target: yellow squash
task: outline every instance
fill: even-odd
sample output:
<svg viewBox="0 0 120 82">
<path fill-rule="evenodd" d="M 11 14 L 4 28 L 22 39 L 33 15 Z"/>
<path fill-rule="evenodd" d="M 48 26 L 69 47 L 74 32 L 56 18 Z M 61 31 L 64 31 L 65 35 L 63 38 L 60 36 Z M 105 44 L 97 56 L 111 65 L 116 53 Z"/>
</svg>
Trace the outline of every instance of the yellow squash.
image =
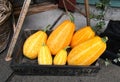
<svg viewBox="0 0 120 82">
<path fill-rule="evenodd" d="M 47 45 L 43 44 L 40 48 L 38 54 L 38 64 L 41 65 L 52 65 L 52 56 L 50 51 Z"/>
<path fill-rule="evenodd" d="M 56 27 L 55 31 L 54 29 L 53 31 L 48 38 L 47 43 L 48 46 L 53 55 L 56 55 L 54 54 L 59 53 L 57 52 L 69 45 L 71 41 L 75 28 L 75 24 L 69 20 L 66 20 L 64 21 L 57 27 Z"/>
<path fill-rule="evenodd" d="M 74 47 L 70 52 L 67 59 L 69 65 L 90 65 L 98 59 L 106 49 L 106 43 L 105 43 L 107 40 L 107 38 L 101 38 L 98 36 L 97 36 L 93 37 L 93 38 L 86 41 Z"/>
<path fill-rule="evenodd" d="M 72 38 L 71 43 L 71 47 L 74 47 L 80 43 L 81 43 L 89 39 L 94 37 L 95 36 L 95 32 L 92 30 L 90 26 L 86 26 L 86 27 L 81 28 L 77 31 L 75 32 Z"/>
<path fill-rule="evenodd" d="M 54 65 L 65 65 L 67 60 L 67 53 L 66 49 L 63 49 L 59 51 L 55 56 L 53 61 L 54 63 Z"/>
<path fill-rule="evenodd" d="M 37 58 L 38 54 L 38 50 L 42 44 L 42 43 L 46 43 L 47 38 L 47 34 L 43 31 L 38 31 L 36 32 L 27 38 L 23 46 L 23 52 L 24 56 L 26 56 L 28 58 L 33 59 Z"/>
</svg>

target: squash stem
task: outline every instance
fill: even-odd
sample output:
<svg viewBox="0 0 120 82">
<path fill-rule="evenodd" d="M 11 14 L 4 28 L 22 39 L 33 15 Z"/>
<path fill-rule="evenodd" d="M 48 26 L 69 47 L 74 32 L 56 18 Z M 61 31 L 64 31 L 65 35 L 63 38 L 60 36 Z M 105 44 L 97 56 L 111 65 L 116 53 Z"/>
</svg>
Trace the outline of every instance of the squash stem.
<svg viewBox="0 0 120 82">
<path fill-rule="evenodd" d="M 42 45 L 43 46 L 47 45 L 43 42 Z"/>
<path fill-rule="evenodd" d="M 66 8 L 65 0 L 63 0 L 63 4 L 66 12 L 72 22 L 74 22 L 74 16 L 69 12 L 68 11 L 67 6 Z"/>
<path fill-rule="evenodd" d="M 45 32 L 49 30 L 51 25 L 50 24 L 46 26 L 43 31 Z"/>
<path fill-rule="evenodd" d="M 105 37 L 102 37 L 102 41 L 106 43 L 108 41 L 108 37 L 107 36 L 103 36 Z"/>
<path fill-rule="evenodd" d="M 69 12 L 68 15 L 71 21 L 74 22 L 74 15 L 73 17 L 72 13 Z"/>
<path fill-rule="evenodd" d="M 65 50 L 69 48 L 71 47 L 69 46 L 68 46 L 63 49 Z"/>
</svg>

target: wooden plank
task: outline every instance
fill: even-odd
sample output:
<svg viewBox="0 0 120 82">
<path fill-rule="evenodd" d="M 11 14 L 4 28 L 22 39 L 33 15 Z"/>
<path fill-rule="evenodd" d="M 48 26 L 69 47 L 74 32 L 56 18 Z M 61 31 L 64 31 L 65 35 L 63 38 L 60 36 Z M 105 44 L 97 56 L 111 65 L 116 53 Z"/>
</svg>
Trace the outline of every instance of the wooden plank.
<svg viewBox="0 0 120 82">
<path fill-rule="evenodd" d="M 16 43 L 18 37 L 22 27 L 24 20 L 28 10 L 31 0 L 25 0 L 20 14 L 16 27 L 17 28 L 14 33 L 13 36 L 12 40 L 10 44 L 10 47 L 9 47 L 7 55 L 5 59 L 6 61 L 10 61 L 12 59 L 11 56 L 14 49 L 14 47 Z"/>
<path fill-rule="evenodd" d="M 85 4 L 86 17 L 87 26 L 90 26 L 90 19 L 89 6 L 89 1 L 88 0 L 84 0 Z"/>
<path fill-rule="evenodd" d="M 46 2 L 46 3 L 39 4 L 31 5 L 29 9 L 28 10 L 27 16 L 28 15 L 34 14 L 42 12 L 49 10 L 55 9 L 58 8 L 58 5 L 56 4 Z M 20 14 L 21 8 L 15 8 L 14 11 L 14 15 L 17 16 Z"/>
</svg>

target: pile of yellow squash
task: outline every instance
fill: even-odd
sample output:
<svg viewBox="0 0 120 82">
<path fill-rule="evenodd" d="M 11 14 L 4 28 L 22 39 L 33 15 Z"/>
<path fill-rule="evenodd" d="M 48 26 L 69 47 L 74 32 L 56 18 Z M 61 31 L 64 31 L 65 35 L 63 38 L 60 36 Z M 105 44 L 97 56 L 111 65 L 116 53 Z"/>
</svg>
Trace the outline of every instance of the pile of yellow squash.
<svg viewBox="0 0 120 82">
<path fill-rule="evenodd" d="M 95 32 L 90 28 L 92 27 L 88 26 L 78 29 L 80 30 L 75 31 L 75 25 L 72 21 L 68 20 L 64 20 L 61 24 L 56 27 L 50 34 L 51 35 L 47 35 L 47 33 L 43 31 L 40 30 L 33 34 L 28 37 L 25 41 L 23 47 L 23 52 L 24 56 L 25 56 L 30 59 L 37 59 L 39 65 L 90 65 L 98 59 L 106 49 L 106 43 L 107 39 L 106 37 L 102 38 L 95 34 Z M 68 47 L 69 45 L 71 48 L 71 49 L 68 53 L 66 50 Z"/>
</svg>

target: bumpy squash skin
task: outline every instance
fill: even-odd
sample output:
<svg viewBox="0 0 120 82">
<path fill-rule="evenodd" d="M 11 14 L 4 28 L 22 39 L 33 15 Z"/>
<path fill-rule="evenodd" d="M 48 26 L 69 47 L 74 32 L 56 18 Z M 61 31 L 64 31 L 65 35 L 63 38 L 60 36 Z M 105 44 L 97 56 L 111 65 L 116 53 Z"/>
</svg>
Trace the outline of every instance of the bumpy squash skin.
<svg viewBox="0 0 120 82">
<path fill-rule="evenodd" d="M 86 27 L 81 28 L 77 31 L 75 32 L 72 38 L 71 43 L 71 47 L 74 47 L 80 43 L 81 43 L 89 39 L 94 37 L 95 36 L 95 32 L 92 30 L 90 26 L 86 26 Z"/>
<path fill-rule="evenodd" d="M 47 44 L 49 48 L 52 53 L 52 55 L 56 55 L 54 54 L 59 53 L 57 52 L 69 45 L 71 41 L 75 28 L 75 24 L 69 20 L 66 20 L 64 21 L 57 27 L 55 29 L 50 35 L 48 38 L 47 43 Z"/>
<path fill-rule="evenodd" d="M 67 60 L 67 51 L 64 49 L 63 49 L 59 51 L 55 56 L 53 61 L 54 63 L 54 65 L 65 65 Z"/>
<path fill-rule="evenodd" d="M 97 60 L 100 56 L 105 51 L 106 47 L 106 43 L 104 42 L 103 41 L 100 37 L 96 36 L 95 37 L 78 45 L 73 48 L 68 55 L 68 56 L 67 60 L 69 65 L 90 65 Z"/>
<path fill-rule="evenodd" d="M 41 46 L 39 50 L 38 57 L 38 64 L 41 65 L 52 65 L 52 56 L 50 51 L 47 45 L 45 45 L 45 44 Z"/>
<path fill-rule="evenodd" d="M 37 31 L 37 32 L 28 37 L 25 42 L 23 46 L 23 52 L 24 56 L 25 56 L 30 59 L 34 59 L 37 58 L 38 54 L 38 50 L 42 44 L 42 43 L 46 43 L 47 39 L 47 34 L 45 32 L 41 31 Z"/>
</svg>

